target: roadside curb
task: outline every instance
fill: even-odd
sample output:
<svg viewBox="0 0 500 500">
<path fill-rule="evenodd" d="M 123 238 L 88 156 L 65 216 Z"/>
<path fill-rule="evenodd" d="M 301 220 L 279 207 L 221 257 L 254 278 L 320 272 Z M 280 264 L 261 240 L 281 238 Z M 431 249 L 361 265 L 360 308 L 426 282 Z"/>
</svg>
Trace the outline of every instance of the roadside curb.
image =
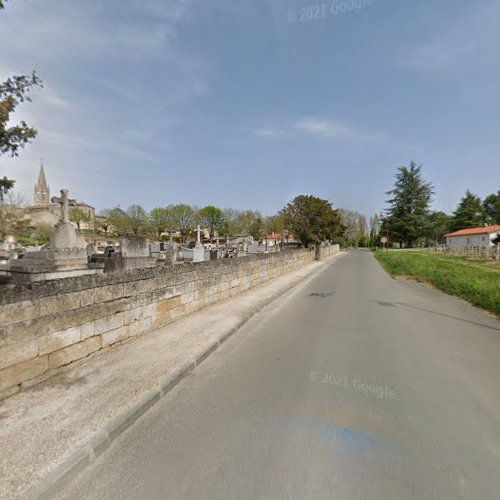
<svg viewBox="0 0 500 500">
<path fill-rule="evenodd" d="M 146 392 L 128 409 L 108 423 L 81 448 L 66 459 L 57 467 L 21 496 L 25 500 L 50 499 L 57 493 L 74 477 L 81 472 L 105 451 L 119 435 L 126 430 L 148 410 L 173 389 L 199 365 L 205 360 L 247 323 L 254 316 L 279 298 L 293 291 L 301 284 L 308 281 L 324 269 L 325 265 L 337 259 L 343 252 L 329 257 L 320 262 L 324 264 L 306 276 L 298 279 L 287 288 L 286 287 L 279 291 L 268 300 L 262 301 L 247 310 L 241 319 L 236 325 L 221 334 L 220 338 L 204 347 L 196 357 L 185 362 L 181 367 L 164 379 L 152 389 Z"/>
</svg>

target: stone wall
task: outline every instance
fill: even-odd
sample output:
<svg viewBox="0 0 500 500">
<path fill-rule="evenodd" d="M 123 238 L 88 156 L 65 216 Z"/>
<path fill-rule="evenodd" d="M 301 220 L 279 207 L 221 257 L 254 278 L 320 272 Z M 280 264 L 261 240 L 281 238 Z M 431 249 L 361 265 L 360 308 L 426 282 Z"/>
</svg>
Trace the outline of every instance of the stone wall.
<svg viewBox="0 0 500 500">
<path fill-rule="evenodd" d="M 312 262 L 316 258 L 322 258 L 338 250 L 334 247 L 322 247 L 318 256 L 313 249 L 283 252 L 176 266 L 162 266 L 119 274 L 93 275 L 30 284 L 0 286 L 0 398 L 15 393 L 23 387 L 31 386 L 49 377 L 59 368 L 126 339 L 161 327 L 209 304 L 232 296 Z"/>
</svg>

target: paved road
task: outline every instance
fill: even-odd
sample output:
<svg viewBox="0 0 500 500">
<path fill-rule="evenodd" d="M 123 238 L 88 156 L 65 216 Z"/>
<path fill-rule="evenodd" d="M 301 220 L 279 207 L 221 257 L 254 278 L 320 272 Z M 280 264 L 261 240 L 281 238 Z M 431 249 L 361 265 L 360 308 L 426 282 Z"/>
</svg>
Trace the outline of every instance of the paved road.
<svg viewBox="0 0 500 500">
<path fill-rule="evenodd" d="M 116 441 L 111 448 L 65 490 L 63 498 L 122 499 L 420 499 L 500 499 L 500 323 L 456 299 L 416 283 L 390 280 L 369 252 L 353 252 L 325 267 L 322 273 L 273 304 L 255 318 Z"/>
</svg>

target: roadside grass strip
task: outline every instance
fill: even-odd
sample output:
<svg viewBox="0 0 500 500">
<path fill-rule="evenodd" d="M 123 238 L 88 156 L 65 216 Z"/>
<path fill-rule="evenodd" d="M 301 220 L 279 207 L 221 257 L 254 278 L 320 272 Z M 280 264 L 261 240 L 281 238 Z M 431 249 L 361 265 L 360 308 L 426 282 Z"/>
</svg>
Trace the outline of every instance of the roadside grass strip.
<svg viewBox="0 0 500 500">
<path fill-rule="evenodd" d="M 443 256 L 414 252 L 392 251 L 385 252 L 378 251 L 373 254 L 388 273 L 393 277 L 408 277 L 418 281 L 430 283 L 437 288 L 449 294 L 457 296 L 500 317 L 500 272 L 495 265 L 482 264 L 477 261 L 470 261 L 459 257 Z"/>
</svg>

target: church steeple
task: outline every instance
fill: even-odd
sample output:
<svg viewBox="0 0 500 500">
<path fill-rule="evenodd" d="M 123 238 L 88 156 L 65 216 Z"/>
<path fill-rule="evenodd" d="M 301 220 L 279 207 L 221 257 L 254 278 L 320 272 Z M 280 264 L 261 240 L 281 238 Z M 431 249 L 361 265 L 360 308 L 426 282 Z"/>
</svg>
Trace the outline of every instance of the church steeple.
<svg viewBox="0 0 500 500">
<path fill-rule="evenodd" d="M 38 180 L 35 186 L 34 193 L 34 202 L 35 206 L 44 206 L 50 204 L 50 194 L 49 187 L 46 180 L 44 169 L 43 161 L 42 161 L 38 178 Z"/>
</svg>

